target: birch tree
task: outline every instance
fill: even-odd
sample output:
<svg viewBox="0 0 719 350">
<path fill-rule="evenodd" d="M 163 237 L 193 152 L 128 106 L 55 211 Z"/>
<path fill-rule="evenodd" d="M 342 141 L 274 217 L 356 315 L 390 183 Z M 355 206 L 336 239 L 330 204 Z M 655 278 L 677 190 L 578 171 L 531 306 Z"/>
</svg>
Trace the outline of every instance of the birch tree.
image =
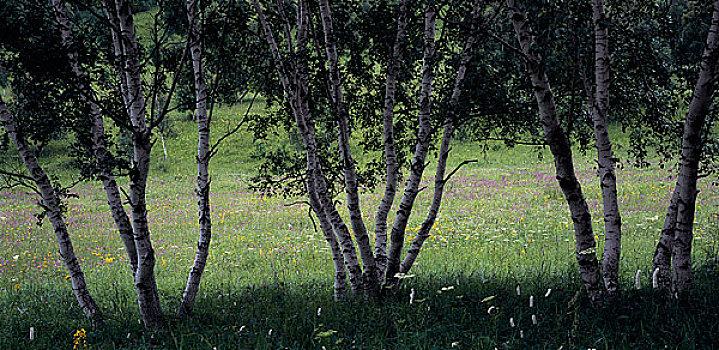
<svg viewBox="0 0 719 350">
<path fill-rule="evenodd" d="M 36 185 L 42 198 L 42 206 L 53 226 L 61 258 L 69 274 L 73 292 L 86 317 L 98 323 L 103 323 L 103 313 L 89 292 L 80 263 L 75 254 L 74 249 L 63 214 L 60 199 L 56 190 L 43 168 L 39 164 L 30 146 L 20 130 L 1 96 L 0 98 L 0 121 L 15 145 L 22 160 L 32 180 Z"/>
<path fill-rule="evenodd" d="M 692 279 L 692 265 L 691 254 L 695 208 L 699 163 L 702 151 L 702 129 L 714 97 L 719 55 L 719 1 L 714 1 L 712 17 L 700 63 L 700 69 L 684 124 L 682 140 L 681 165 L 676 185 L 659 242 L 653 263 L 654 273 L 658 275 L 660 287 L 666 287 L 668 271 L 670 271 L 668 253 L 671 252 L 671 259 L 673 271 L 671 279 L 673 290 L 678 293 L 685 292 L 691 287 Z"/>
<path fill-rule="evenodd" d="M 546 140 L 554 159 L 557 180 L 568 204 L 574 225 L 576 248 L 576 256 L 580 269 L 582 281 L 591 299 L 597 298 L 601 294 L 600 276 L 598 262 L 596 256 L 596 244 L 593 233 L 591 216 L 579 182 L 575 173 L 570 143 L 559 122 L 557 115 L 557 109 L 547 75 L 543 70 L 542 59 L 532 48 L 533 41 L 530 26 L 527 14 L 518 1 L 512 0 L 507 0 L 506 4 L 509 10 L 513 28 L 520 46 L 514 49 L 521 54 L 526 66 L 540 113 L 542 126 Z"/>
</svg>

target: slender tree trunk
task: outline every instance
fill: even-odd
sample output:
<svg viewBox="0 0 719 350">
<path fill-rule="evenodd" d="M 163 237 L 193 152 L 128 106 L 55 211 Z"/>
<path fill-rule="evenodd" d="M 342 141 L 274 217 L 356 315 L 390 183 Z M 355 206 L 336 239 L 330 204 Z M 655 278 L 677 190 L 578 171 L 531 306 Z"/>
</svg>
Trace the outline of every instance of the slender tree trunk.
<svg viewBox="0 0 719 350">
<path fill-rule="evenodd" d="M 387 218 L 396 194 L 399 168 L 395 147 L 393 121 L 394 117 L 396 82 L 400 66 L 402 62 L 402 49 L 407 21 L 407 0 L 402 0 L 399 7 L 397 31 L 393 48 L 392 60 L 388 63 L 383 111 L 383 138 L 386 168 L 386 181 L 384 194 L 377 211 L 375 221 L 375 256 L 379 274 L 383 275 L 386 271 L 387 261 Z"/>
<path fill-rule="evenodd" d="M 674 273 L 673 278 L 673 285 L 676 292 L 685 292 L 691 287 L 692 277 L 691 247 L 693 235 L 693 226 L 697 189 L 698 167 L 703 146 L 701 136 L 702 128 L 712 102 L 717 74 L 719 55 L 719 0 L 714 2 L 713 14 L 706 45 L 701 60 L 701 68 L 684 126 L 682 141 L 682 163 L 677 182 L 679 193 L 677 205 L 677 214 L 675 235 L 672 249 Z"/>
<path fill-rule="evenodd" d="M 390 238 L 391 242 L 385 279 L 388 285 L 396 285 L 398 280 L 395 276 L 400 270 L 400 261 L 404 243 L 406 226 L 419 190 L 419 186 L 425 166 L 425 161 L 431 138 L 430 114 L 431 110 L 431 100 L 435 47 L 435 29 L 436 9 L 433 1 L 425 1 L 425 14 L 424 53 L 422 73 L 422 81 L 419 104 L 419 125 L 418 138 L 412 162 L 410 176 L 391 231 Z"/>
<path fill-rule="evenodd" d="M 195 299 L 198 292 L 202 274 L 206 265 L 211 238 L 210 183 L 208 168 L 210 157 L 209 151 L 210 121 L 207 109 L 207 95 L 203 67 L 198 14 L 197 9 L 197 0 L 187 0 L 187 12 L 190 31 L 188 39 L 190 43 L 189 48 L 193 65 L 198 128 L 197 185 L 199 221 L 199 237 L 194 262 L 189 275 L 178 312 L 178 317 L 185 317 L 192 314 Z"/>
<path fill-rule="evenodd" d="M 320 8 L 325 40 L 325 46 L 328 62 L 331 97 L 330 96 L 338 126 L 339 147 L 343 162 L 345 185 L 348 201 L 348 209 L 353 232 L 358 245 L 364 269 L 363 278 L 364 287 L 370 296 L 378 296 L 380 288 L 378 268 L 377 268 L 370 241 L 361 212 L 355 163 L 350 150 L 348 119 L 348 114 L 343 97 L 341 77 L 339 71 L 338 57 L 332 22 L 331 10 L 328 0 L 320 0 Z"/>
<path fill-rule="evenodd" d="M 580 186 L 575 174 L 570 143 L 560 126 L 553 96 L 547 76 L 542 70 L 541 62 L 531 48 L 532 41 L 529 25 L 526 14 L 518 7 L 515 0 L 507 0 L 507 5 L 510 10 L 514 29 L 517 35 L 520 49 L 525 56 L 526 65 L 534 91 L 542 120 L 542 125 L 546 140 L 554 157 L 556 173 L 556 177 L 568 203 L 575 229 L 576 255 L 580 269 L 582 280 L 591 299 L 595 299 L 601 293 L 599 269 L 596 254 L 596 245 L 593 234 L 591 216 Z"/>
<path fill-rule="evenodd" d="M 39 164 L 24 137 L 18 133 L 17 127 L 4 102 L 0 96 L 0 121 L 14 143 L 25 165 L 33 180 L 38 187 L 42 196 L 44 207 L 53 226 L 59 248 L 60 255 L 70 276 L 73 292 L 86 317 L 98 323 L 104 322 L 102 312 L 92 297 L 87 287 L 84 276 L 79 262 L 75 255 L 74 250 L 60 206 L 60 201 L 49 178 Z"/>
<path fill-rule="evenodd" d="M 81 93 L 80 97 L 83 103 L 87 105 L 92 121 L 92 146 L 96 163 L 99 169 L 99 176 L 103 184 L 107 199 L 115 224 L 125 248 L 134 278 L 137 268 L 137 253 L 134 241 L 132 227 L 128 216 L 125 211 L 115 178 L 111 171 L 110 166 L 111 159 L 106 147 L 104 121 L 85 73 L 78 61 L 78 54 L 74 47 L 74 37 L 70 23 L 67 9 L 62 0 L 51 0 L 64 46 L 68 48 L 68 56 L 77 88 Z"/>
<path fill-rule="evenodd" d="M 442 200 L 444 187 L 448 179 L 445 177 L 447 160 L 450 150 L 450 145 L 456 122 L 459 102 L 463 88 L 463 84 L 468 64 L 472 58 L 472 52 L 474 45 L 478 38 L 476 25 L 480 12 L 479 1 L 475 1 L 472 14 L 472 21 L 470 31 L 470 36 L 464 46 L 456 76 L 452 94 L 449 105 L 449 110 L 444 123 L 444 127 L 435 175 L 433 199 L 427 215 L 400 266 L 400 273 L 406 273 L 409 271 L 416 259 L 424 242 L 429 236 L 436 219 Z"/>
<path fill-rule="evenodd" d="M 253 5 L 257 13 L 277 71 L 285 94 L 294 114 L 299 133 L 302 137 L 306 155 L 308 183 L 308 195 L 312 201 L 315 195 L 320 208 L 316 213 L 321 220 L 326 219 L 339 239 L 339 245 L 350 276 L 350 286 L 353 291 L 361 290 L 362 272 L 349 231 L 339 215 L 329 195 L 316 150 L 315 132 L 309 107 L 308 98 L 306 63 L 299 59 L 291 68 L 287 68 L 263 11 L 257 0 L 253 0 Z M 309 18 L 307 12 L 307 7 L 303 0 L 298 3 L 298 17 L 297 46 L 298 50 L 304 50 Z M 339 275 L 341 271 L 337 269 L 335 274 Z M 331 248 L 335 247 L 330 243 Z"/>
<path fill-rule="evenodd" d="M 598 157 L 599 174 L 602 194 L 605 230 L 605 244 L 602 262 L 604 285 L 607 291 L 611 294 L 616 293 L 618 289 L 618 271 L 621 248 L 621 218 L 618 205 L 615 169 L 612 153 L 612 145 L 608 134 L 607 119 L 609 108 L 609 95 L 610 75 L 608 23 L 605 13 L 604 0 L 593 0 L 593 16 L 595 39 L 595 77 L 596 95 L 592 105 L 592 117 Z"/>
<path fill-rule="evenodd" d="M 121 31 L 114 33 L 113 38 L 117 40 L 115 47 L 121 48 L 121 55 L 122 68 L 120 76 L 125 78 L 126 94 L 124 98 L 132 127 L 134 153 L 133 158 L 133 166 L 130 172 L 130 203 L 132 210 L 132 218 L 135 244 L 138 255 L 138 266 L 135 283 L 138 294 L 138 302 L 141 314 L 146 327 L 152 328 L 165 327 L 166 323 L 160 304 L 154 270 L 155 264 L 155 256 L 150 237 L 150 233 L 147 219 L 146 188 L 150 162 L 151 138 L 151 132 L 146 123 L 146 109 L 142 83 L 138 44 L 135 32 L 134 21 L 130 5 L 127 0 L 115 0 L 114 6 L 107 9 L 110 21 Z"/>
<path fill-rule="evenodd" d="M 676 226 L 678 201 L 680 190 L 677 186 L 673 192 L 668 210 L 657 246 L 655 252 L 653 260 L 652 278 L 654 283 L 656 273 L 656 288 L 660 290 L 670 290 L 671 286 L 671 271 L 672 249 Z"/>
</svg>

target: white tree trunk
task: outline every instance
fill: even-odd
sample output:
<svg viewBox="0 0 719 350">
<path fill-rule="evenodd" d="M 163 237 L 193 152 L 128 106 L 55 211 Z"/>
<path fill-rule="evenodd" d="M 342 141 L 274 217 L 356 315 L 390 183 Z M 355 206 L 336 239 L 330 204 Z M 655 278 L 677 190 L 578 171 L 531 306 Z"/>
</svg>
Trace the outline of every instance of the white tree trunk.
<svg viewBox="0 0 719 350">
<path fill-rule="evenodd" d="M 425 161 L 431 139 L 431 130 L 430 121 L 432 84 L 434 76 L 433 72 L 435 57 L 435 29 L 436 9 L 433 1 L 426 1 L 424 16 L 424 52 L 421 87 L 419 103 L 419 116 L 418 139 L 415 147 L 415 151 L 412 161 L 410 174 L 390 235 L 390 247 L 385 278 L 387 285 L 396 285 L 398 280 L 395 275 L 400 272 L 400 261 L 404 243 L 406 227 L 416 198 L 419 191 L 419 186 L 425 166 Z"/>
<path fill-rule="evenodd" d="M 553 96 L 547 76 L 542 70 L 541 62 L 531 48 L 532 42 L 529 24 L 526 14 L 517 5 L 516 0 L 507 0 L 507 5 L 511 12 L 510 16 L 520 45 L 520 49 L 525 56 L 526 65 L 538 104 L 546 141 L 554 158 L 557 179 L 561 189 L 568 203 L 574 225 L 576 246 L 576 256 L 580 269 L 582 280 L 590 297 L 595 300 L 601 292 L 599 268 L 596 256 L 596 244 L 593 233 L 591 216 L 580 186 L 575 174 L 570 143 L 560 126 Z"/>
<path fill-rule="evenodd" d="M 331 10 L 328 0 L 320 0 L 320 8 L 325 40 L 325 46 L 328 62 L 331 97 L 334 113 L 338 126 L 339 147 L 343 162 L 344 177 L 348 203 L 348 210 L 353 231 L 360 253 L 364 269 L 363 276 L 364 289 L 372 296 L 378 296 L 380 288 L 378 268 L 377 268 L 370 241 L 361 212 L 355 163 L 350 150 L 348 119 L 348 114 L 343 97 L 342 86 L 339 70 L 338 57 L 332 22 Z"/>
<path fill-rule="evenodd" d="M 80 97 L 82 102 L 86 104 L 93 122 L 91 140 L 96 163 L 99 169 L 99 176 L 103 184 L 107 199 L 115 224 L 125 248 L 130 263 L 133 279 L 135 276 L 138 262 L 132 227 L 128 216 L 122 204 L 122 199 L 114 176 L 109 168 L 110 156 L 106 146 L 104 122 L 103 118 L 84 70 L 78 61 L 78 55 L 74 48 L 74 37 L 70 23 L 68 11 L 62 0 L 51 0 L 64 46 L 68 49 L 68 56 L 71 67 L 76 80 L 76 86 L 81 93 Z"/>
<path fill-rule="evenodd" d="M 19 134 L 15 121 L 9 112 L 4 101 L 0 97 L 0 121 L 15 145 L 28 171 L 41 193 L 43 206 L 53 226 L 61 257 L 70 276 L 73 292 L 86 317 L 100 323 L 104 322 L 102 312 L 92 297 L 87 287 L 83 273 L 79 262 L 75 255 L 74 250 L 60 206 L 60 201 L 49 178 L 37 161 L 25 138 Z"/>
<path fill-rule="evenodd" d="M 210 182 L 208 169 L 210 158 L 209 140 L 210 136 L 210 119 L 208 115 L 206 86 L 202 58 L 202 51 L 200 39 L 199 20 L 197 11 L 197 0 L 187 0 L 187 12 L 190 31 L 188 38 L 193 67 L 198 127 L 197 184 L 199 223 L 199 235 L 194 262 L 189 275 L 178 312 L 178 317 L 185 317 L 192 314 L 195 300 L 199 287 L 202 274 L 206 265 L 211 238 Z"/>
<path fill-rule="evenodd" d="M 151 328 L 166 327 L 166 322 L 161 309 L 154 270 L 155 266 L 155 254 L 152 246 L 147 218 L 146 193 L 147 178 L 149 173 L 151 142 L 151 132 L 146 123 L 146 109 L 142 83 L 139 48 L 134 26 L 134 21 L 129 1 L 125 0 L 115 0 L 113 4 L 108 0 L 107 8 L 108 18 L 120 32 L 113 32 L 113 38 L 115 47 L 120 49 L 121 56 L 117 59 L 121 64 L 120 76 L 124 96 L 125 106 L 131 122 L 133 138 L 133 166 L 130 172 L 130 203 L 132 210 L 132 218 L 135 244 L 138 256 L 138 266 L 135 281 L 136 288 L 138 293 L 138 303 L 145 326 Z"/>
<path fill-rule="evenodd" d="M 652 275 L 656 274 L 656 288 L 660 290 L 670 290 L 671 286 L 671 269 L 672 251 L 674 236 L 676 228 L 677 213 L 677 209 L 679 194 L 679 187 L 676 187 L 671 198 L 670 203 L 658 243 L 654 255 L 653 262 Z"/>
<path fill-rule="evenodd" d="M 617 292 L 618 286 L 618 271 L 621 249 L 621 218 L 618 205 L 615 169 L 612 153 L 612 145 L 608 134 L 607 119 L 609 107 L 610 66 L 608 25 L 605 11 L 604 0 L 593 0 L 593 20 L 595 39 L 595 83 L 596 93 L 592 105 L 592 117 L 598 157 L 599 175 L 602 193 L 605 230 L 605 242 L 602 262 L 604 285 L 607 291 L 611 294 Z"/>
<path fill-rule="evenodd" d="M 378 268 L 378 272 L 381 276 L 385 273 L 387 264 L 387 220 L 389 212 L 393 204 L 396 193 L 399 168 L 394 139 L 394 130 L 393 126 L 397 77 L 402 60 L 402 49 L 405 36 L 405 30 L 407 22 L 407 0 L 402 0 L 400 4 L 397 23 L 397 31 L 393 48 L 392 59 L 388 62 L 383 110 L 383 139 L 386 168 L 386 180 L 384 194 L 377 211 L 375 221 L 375 257 Z"/>
<path fill-rule="evenodd" d="M 701 67 L 684 126 L 682 141 L 682 163 L 677 182 L 679 193 L 677 204 L 677 210 L 676 227 L 672 249 L 674 273 L 673 278 L 673 285 L 676 292 L 685 292 L 691 287 L 692 277 L 691 247 L 693 235 L 693 225 L 697 192 L 698 167 L 703 146 L 701 138 L 702 128 L 712 102 L 715 88 L 719 57 L 719 0 L 714 2 L 713 14 L 705 48 L 701 60 Z"/>
</svg>

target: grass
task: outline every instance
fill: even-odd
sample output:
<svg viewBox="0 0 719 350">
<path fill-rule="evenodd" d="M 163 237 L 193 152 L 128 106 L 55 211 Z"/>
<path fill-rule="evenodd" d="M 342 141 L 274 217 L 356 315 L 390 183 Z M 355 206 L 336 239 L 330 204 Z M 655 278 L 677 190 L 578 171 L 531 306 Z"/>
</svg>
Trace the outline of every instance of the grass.
<svg viewBox="0 0 719 350">
<path fill-rule="evenodd" d="M 623 215 L 624 243 L 621 267 L 622 300 L 592 309 L 581 294 L 574 251 L 573 232 L 567 207 L 554 178 L 550 155 L 546 149 L 540 162 L 534 148 L 494 149 L 483 155 L 478 144 L 457 144 L 452 159 L 453 164 L 472 157 L 480 160 L 461 169 L 448 185 L 439 219 L 412 272 L 415 276 L 404 281 L 398 294 L 380 305 L 355 298 L 337 303 L 332 301 L 332 266 L 326 243 L 307 217 L 307 207 L 279 197 L 268 197 L 249 191 L 247 180 L 259 163 L 251 158 L 253 137 L 244 130 L 224 144 L 211 166 L 213 181 L 213 238 L 210 257 L 192 320 L 172 323 L 169 331 L 149 332 L 141 327 L 128 265 L 98 182 L 83 183 L 74 189 L 80 197 L 68 201 L 67 222 L 92 293 L 105 310 L 107 325 L 94 329 L 76 305 L 58 255 L 50 224 L 36 226 L 34 197 L 21 191 L 0 193 L 0 348 L 71 348 L 74 340 L 93 349 L 143 348 L 222 349 L 347 348 L 408 349 L 529 349 L 569 349 L 662 348 L 691 349 L 719 347 L 719 340 L 712 336 L 719 328 L 719 301 L 716 262 L 719 192 L 707 177 L 701 180 L 696 219 L 694 254 L 697 287 L 687 299 L 677 300 L 650 291 L 651 258 L 675 179 L 669 171 L 653 167 L 637 169 L 627 165 L 618 171 L 620 208 Z M 148 196 L 150 223 L 158 262 L 156 273 L 164 310 L 170 315 L 177 307 L 192 260 L 197 234 L 196 200 L 194 192 L 196 125 L 176 116 L 172 126 L 177 136 L 165 138 L 170 159 L 163 159 L 161 144 L 156 143 Z M 600 254 L 603 231 L 600 190 L 590 154 L 576 156 L 578 173 L 593 216 Z M 431 189 L 421 193 L 409 226 L 408 241 L 416 234 L 431 199 Z M 245 110 L 239 106 L 217 110 L 214 139 Z M 371 231 L 374 212 L 382 194 L 379 188 L 362 194 L 363 213 Z M 53 170 L 63 168 L 58 157 L 51 160 Z M 34 327 L 37 339 L 29 340 L 29 327 Z M 642 288 L 634 289 L 638 269 Z M 530 294 L 536 299 L 534 307 L 529 307 Z M 411 305 L 408 297 L 413 289 L 415 296 Z M 532 325 L 532 315 L 537 315 L 538 325 Z M 85 338 L 75 333 L 85 328 Z"/>
</svg>

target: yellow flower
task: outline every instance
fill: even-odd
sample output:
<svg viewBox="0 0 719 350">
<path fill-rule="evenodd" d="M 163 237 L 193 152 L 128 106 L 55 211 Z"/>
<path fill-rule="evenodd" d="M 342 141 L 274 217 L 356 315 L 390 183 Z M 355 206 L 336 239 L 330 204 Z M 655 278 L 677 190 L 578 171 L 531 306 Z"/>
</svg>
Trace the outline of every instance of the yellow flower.
<svg viewBox="0 0 719 350">
<path fill-rule="evenodd" d="M 17 291 L 18 291 L 20 287 L 18 283 L 17 282 L 14 286 L 14 290 Z"/>
<path fill-rule="evenodd" d="M 108 257 L 103 260 L 108 263 L 112 263 L 113 262 L 115 258 L 113 257 Z"/>
<path fill-rule="evenodd" d="M 520 253 L 522 254 L 526 254 L 525 250 L 523 248 Z"/>
</svg>

